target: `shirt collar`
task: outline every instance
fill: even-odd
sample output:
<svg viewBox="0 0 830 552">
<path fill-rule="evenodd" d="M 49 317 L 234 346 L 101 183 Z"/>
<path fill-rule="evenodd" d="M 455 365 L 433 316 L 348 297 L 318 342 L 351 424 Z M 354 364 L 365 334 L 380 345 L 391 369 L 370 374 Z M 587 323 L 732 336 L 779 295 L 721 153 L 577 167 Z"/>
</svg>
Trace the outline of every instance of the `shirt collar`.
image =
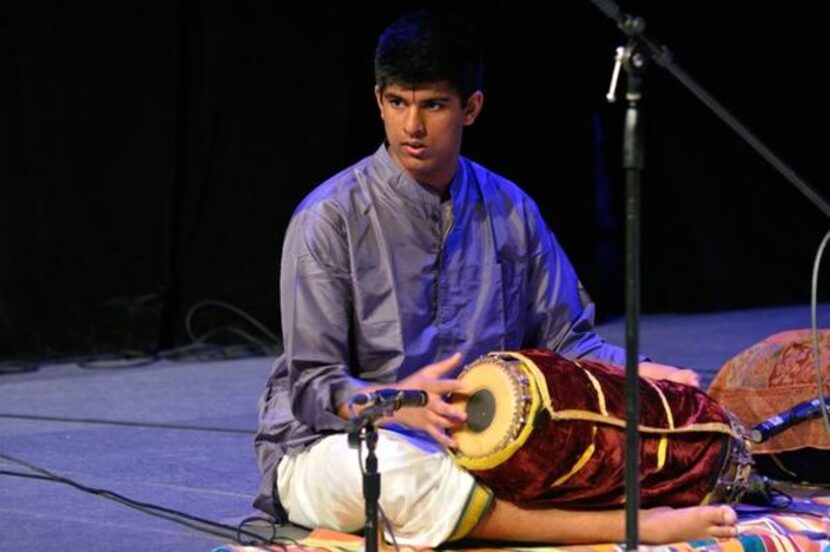
<svg viewBox="0 0 830 552">
<path fill-rule="evenodd" d="M 441 203 L 441 198 L 436 192 L 419 183 L 396 163 L 387 150 L 387 146 L 383 142 L 372 158 L 380 170 L 380 174 L 384 176 L 381 180 L 389 183 L 392 190 L 410 200 L 427 205 L 437 205 Z M 459 158 L 458 167 L 449 188 L 451 198 L 460 197 L 463 185 L 466 180 L 464 165 Z"/>
</svg>

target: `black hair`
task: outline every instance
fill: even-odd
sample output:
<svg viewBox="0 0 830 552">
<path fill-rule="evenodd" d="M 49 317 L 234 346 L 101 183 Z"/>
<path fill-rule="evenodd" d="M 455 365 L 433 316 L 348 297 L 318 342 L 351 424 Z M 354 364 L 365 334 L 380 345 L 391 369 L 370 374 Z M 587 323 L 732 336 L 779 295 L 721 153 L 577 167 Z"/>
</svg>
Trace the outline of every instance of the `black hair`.
<svg viewBox="0 0 830 552">
<path fill-rule="evenodd" d="M 391 84 L 415 88 L 422 84 L 446 81 L 459 95 L 463 105 L 475 90 L 481 90 L 483 82 L 483 66 L 481 42 L 474 28 L 464 20 L 443 12 L 419 11 L 396 20 L 381 34 L 377 45 L 374 64 L 376 85 L 382 90 Z"/>
</svg>

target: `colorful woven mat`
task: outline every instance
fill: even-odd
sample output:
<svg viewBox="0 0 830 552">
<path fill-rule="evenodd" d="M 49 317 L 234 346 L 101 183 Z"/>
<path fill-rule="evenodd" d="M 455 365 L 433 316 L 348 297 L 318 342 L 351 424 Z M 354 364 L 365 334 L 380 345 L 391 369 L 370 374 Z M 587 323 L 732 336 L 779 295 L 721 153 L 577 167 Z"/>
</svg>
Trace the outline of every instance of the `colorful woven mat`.
<svg viewBox="0 0 830 552">
<path fill-rule="evenodd" d="M 794 502 L 793 508 L 802 511 L 813 511 L 813 514 L 791 512 L 752 514 L 740 509 L 739 536 L 731 539 L 707 539 L 657 546 L 641 546 L 640 550 L 647 552 L 679 552 L 696 551 L 719 552 L 830 552 L 830 493 L 824 496 L 805 497 Z M 357 536 L 325 530 L 315 530 L 300 542 L 301 546 L 289 545 L 286 552 L 297 552 L 301 550 L 311 550 L 335 552 L 357 552 L 363 549 L 363 539 Z M 481 552 L 499 550 L 545 552 L 561 551 L 566 552 L 624 552 L 625 546 L 618 544 L 587 545 L 554 547 L 547 546 L 492 548 L 463 548 L 468 552 Z M 256 547 L 229 544 L 214 549 L 213 552 L 285 552 L 282 546 Z M 401 550 L 413 551 L 410 547 L 402 547 Z M 446 550 L 460 549 L 449 545 Z"/>
</svg>

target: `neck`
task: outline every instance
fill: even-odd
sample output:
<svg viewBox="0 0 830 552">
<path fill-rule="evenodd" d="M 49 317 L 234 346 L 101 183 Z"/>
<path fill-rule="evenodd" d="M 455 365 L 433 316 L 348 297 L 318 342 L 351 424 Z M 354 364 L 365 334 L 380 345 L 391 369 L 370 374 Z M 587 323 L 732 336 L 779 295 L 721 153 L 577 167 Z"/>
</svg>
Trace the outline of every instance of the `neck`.
<svg viewBox="0 0 830 552">
<path fill-rule="evenodd" d="M 385 146 L 387 153 L 394 164 L 400 169 L 411 177 L 422 186 L 435 193 L 443 199 L 449 194 L 449 189 L 452 182 L 459 167 L 459 162 L 460 154 L 455 154 L 454 161 L 450 164 L 446 164 L 434 171 L 424 172 L 415 170 L 411 170 L 402 163 L 389 148 L 389 143 L 386 141 Z"/>
<path fill-rule="evenodd" d="M 423 181 L 414 175 L 412 175 L 419 184 L 433 192 L 434 192 L 444 200 L 449 194 L 449 188 L 452 181 L 452 176 L 448 180 L 442 179 L 440 184 L 433 181 Z"/>
</svg>

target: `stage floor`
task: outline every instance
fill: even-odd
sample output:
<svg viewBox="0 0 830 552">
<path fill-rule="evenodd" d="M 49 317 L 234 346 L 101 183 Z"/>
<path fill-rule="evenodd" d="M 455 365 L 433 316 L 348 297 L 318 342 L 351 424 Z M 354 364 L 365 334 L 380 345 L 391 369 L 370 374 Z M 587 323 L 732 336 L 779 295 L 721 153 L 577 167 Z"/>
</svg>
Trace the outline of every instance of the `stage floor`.
<svg viewBox="0 0 830 552">
<path fill-rule="evenodd" d="M 49 365 L 28 373 L 0 375 L 0 452 L 91 487 L 101 488 L 143 501 L 232 525 L 255 512 L 250 507 L 259 481 L 252 444 L 256 421 L 256 399 L 270 371 L 272 358 L 202 363 L 164 362 L 133 368 L 82 368 L 75 365 Z M 206 551 L 233 539 L 230 534 L 211 537 L 62 484 L 2 474 L 0 481 L 0 550 L 99 550 Z M 741 350 L 780 330 L 810 327 L 810 315 L 807 305 L 694 315 L 652 315 L 642 318 L 641 351 L 657 361 L 697 368 L 707 386 L 720 366 Z M 600 331 L 610 342 L 623 343 L 623 324 L 621 320 L 602 325 Z M 0 471 L 36 473 L 6 458 L 0 458 Z M 830 305 L 820 306 L 820 326 L 830 327 Z"/>
</svg>

